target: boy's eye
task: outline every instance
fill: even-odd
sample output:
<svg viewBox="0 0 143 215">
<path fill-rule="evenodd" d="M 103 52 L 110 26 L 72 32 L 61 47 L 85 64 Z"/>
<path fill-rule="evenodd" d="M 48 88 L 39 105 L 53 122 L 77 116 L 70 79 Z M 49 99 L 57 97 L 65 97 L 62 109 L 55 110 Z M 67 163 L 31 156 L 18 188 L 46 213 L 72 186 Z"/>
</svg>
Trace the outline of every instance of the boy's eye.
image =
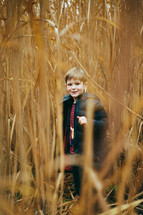
<svg viewBox="0 0 143 215">
<path fill-rule="evenodd" d="M 79 81 L 78 83 L 77 81 L 76 85 L 80 85 Z"/>
<path fill-rule="evenodd" d="M 68 86 L 72 86 L 72 84 L 70 83 L 68 84 L 66 85 Z"/>
</svg>

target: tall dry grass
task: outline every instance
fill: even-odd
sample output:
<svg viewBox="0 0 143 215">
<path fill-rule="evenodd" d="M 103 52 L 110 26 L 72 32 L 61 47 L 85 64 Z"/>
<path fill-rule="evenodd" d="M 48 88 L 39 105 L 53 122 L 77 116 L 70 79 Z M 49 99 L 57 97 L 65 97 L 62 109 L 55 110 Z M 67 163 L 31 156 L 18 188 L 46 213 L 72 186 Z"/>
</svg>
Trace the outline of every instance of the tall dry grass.
<svg viewBox="0 0 143 215">
<path fill-rule="evenodd" d="M 123 210 L 125 214 L 135 214 L 134 207 L 141 215 L 142 211 L 142 197 L 138 200 L 142 193 L 143 182 L 142 178 L 143 168 L 142 164 L 143 120 L 142 112 L 143 108 L 143 51 L 142 2 L 138 0 L 134 1 L 125 0 L 115 1 L 90 0 L 86 1 L 62 0 L 55 1 L 37 0 L 20 1 L 16 0 L 11 1 L 1 0 L 0 5 L 0 107 L 0 159 L 1 163 L 0 174 L 0 214 L 6 215 L 19 214 L 95 214 L 93 210 L 95 202 L 99 202 L 103 214 L 121 214 Z M 86 146 L 87 150 L 84 161 L 77 158 L 68 161 L 80 164 L 85 163 L 84 174 L 85 180 L 80 201 L 69 191 L 70 201 L 66 201 L 64 197 L 64 163 L 62 133 L 62 108 L 61 101 L 66 92 L 64 86 L 64 76 L 67 70 L 74 66 L 79 66 L 84 70 L 89 81 L 89 91 L 93 92 L 99 96 L 108 113 L 110 126 L 109 133 L 111 150 L 106 160 L 102 171 L 98 173 L 93 170 L 89 158 L 92 152 L 91 148 Z M 91 191 L 96 188 L 96 195 Z M 86 143 L 92 147 L 91 141 Z"/>
</svg>

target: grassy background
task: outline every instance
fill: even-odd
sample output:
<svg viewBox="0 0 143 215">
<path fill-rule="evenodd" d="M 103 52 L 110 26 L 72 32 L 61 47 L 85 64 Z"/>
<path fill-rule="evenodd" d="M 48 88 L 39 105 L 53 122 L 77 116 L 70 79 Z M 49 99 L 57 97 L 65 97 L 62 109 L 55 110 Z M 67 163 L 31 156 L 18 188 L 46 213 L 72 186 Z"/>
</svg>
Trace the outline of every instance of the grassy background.
<svg viewBox="0 0 143 215">
<path fill-rule="evenodd" d="M 1 215 L 20 214 L 92 214 L 94 202 L 98 201 L 103 211 L 108 214 L 121 214 L 120 210 L 124 210 L 124 214 L 135 214 L 134 208 L 138 205 L 137 213 L 142 214 L 141 202 L 136 201 L 137 197 L 142 200 L 140 193 L 142 189 L 143 157 L 142 153 L 143 131 L 143 42 L 142 12 L 143 6 L 141 0 L 120 0 L 116 1 L 90 0 L 85 1 L 63 0 L 36 0 L 10 1 L 0 0 L 0 7 L 0 134 L 0 211 Z M 63 155 L 62 126 L 62 108 L 60 104 L 65 93 L 64 82 L 64 76 L 68 69 L 75 66 L 81 67 L 87 75 L 89 83 L 89 90 L 99 96 L 109 115 L 110 127 L 109 131 L 111 150 L 102 171 L 97 174 L 90 167 L 84 172 L 87 177 L 80 200 L 73 196 L 72 179 L 67 177 L 65 183 L 63 171 L 64 162 Z M 112 166 L 112 174 L 104 181 L 104 177 Z M 93 195 L 91 189 L 96 186 L 97 195 Z M 107 206 L 113 203 L 115 207 L 109 212 L 110 207 Z M 80 163 L 79 158 L 75 158 L 74 162 Z M 64 188 L 65 184 L 71 188 Z M 69 200 L 65 199 L 68 193 Z M 64 195 L 65 189 L 69 190 Z"/>
</svg>

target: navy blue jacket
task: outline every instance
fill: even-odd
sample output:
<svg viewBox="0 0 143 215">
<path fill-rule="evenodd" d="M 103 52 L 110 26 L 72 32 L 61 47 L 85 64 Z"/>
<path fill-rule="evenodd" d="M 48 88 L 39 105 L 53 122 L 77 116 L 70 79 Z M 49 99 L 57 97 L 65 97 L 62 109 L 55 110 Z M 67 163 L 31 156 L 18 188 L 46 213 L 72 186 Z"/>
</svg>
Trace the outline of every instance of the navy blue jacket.
<svg viewBox="0 0 143 215">
<path fill-rule="evenodd" d="M 74 127 L 74 153 L 77 154 L 82 154 L 83 150 L 84 140 L 84 132 L 85 130 L 84 126 L 79 124 L 78 121 L 77 116 L 83 116 L 87 117 L 87 106 L 88 102 L 93 105 L 94 109 L 94 115 L 93 119 L 90 119 L 87 118 L 89 124 L 92 120 L 93 125 L 93 149 L 94 159 L 93 157 L 94 162 L 93 166 L 97 167 L 98 169 L 98 165 L 100 167 L 101 162 L 105 157 L 107 153 L 107 142 L 106 133 L 108 126 L 108 122 L 107 115 L 100 101 L 94 94 L 88 93 L 84 93 L 78 97 L 75 108 Z M 70 120 L 70 113 L 71 107 L 73 103 L 73 99 L 68 93 L 63 99 L 63 136 L 65 133 L 65 128 L 66 130 L 67 142 L 65 146 L 65 153 L 68 154 L 70 149 L 68 139 L 69 141 L 70 128 L 69 124 Z"/>
</svg>

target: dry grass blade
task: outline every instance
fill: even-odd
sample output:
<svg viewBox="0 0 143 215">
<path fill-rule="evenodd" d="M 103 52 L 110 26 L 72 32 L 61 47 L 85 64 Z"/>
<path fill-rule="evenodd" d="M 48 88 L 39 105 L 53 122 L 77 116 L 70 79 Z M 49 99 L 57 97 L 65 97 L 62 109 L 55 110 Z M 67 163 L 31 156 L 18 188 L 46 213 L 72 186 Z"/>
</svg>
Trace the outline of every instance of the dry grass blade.
<svg viewBox="0 0 143 215">
<path fill-rule="evenodd" d="M 12 206 L 7 204 L 7 201 L 5 200 L 1 197 L 0 198 L 0 213 L 3 214 L 14 215 L 15 214 L 16 215 L 16 213 L 12 211 Z"/>
<path fill-rule="evenodd" d="M 107 212 L 99 214 L 101 215 L 108 215 L 109 213 L 113 215 L 116 215 L 125 211 L 131 207 L 133 207 L 133 208 L 137 206 L 143 202 L 143 200 L 139 200 L 126 204 L 119 206 L 121 207 L 116 207 L 112 209 L 111 209 Z"/>
</svg>

